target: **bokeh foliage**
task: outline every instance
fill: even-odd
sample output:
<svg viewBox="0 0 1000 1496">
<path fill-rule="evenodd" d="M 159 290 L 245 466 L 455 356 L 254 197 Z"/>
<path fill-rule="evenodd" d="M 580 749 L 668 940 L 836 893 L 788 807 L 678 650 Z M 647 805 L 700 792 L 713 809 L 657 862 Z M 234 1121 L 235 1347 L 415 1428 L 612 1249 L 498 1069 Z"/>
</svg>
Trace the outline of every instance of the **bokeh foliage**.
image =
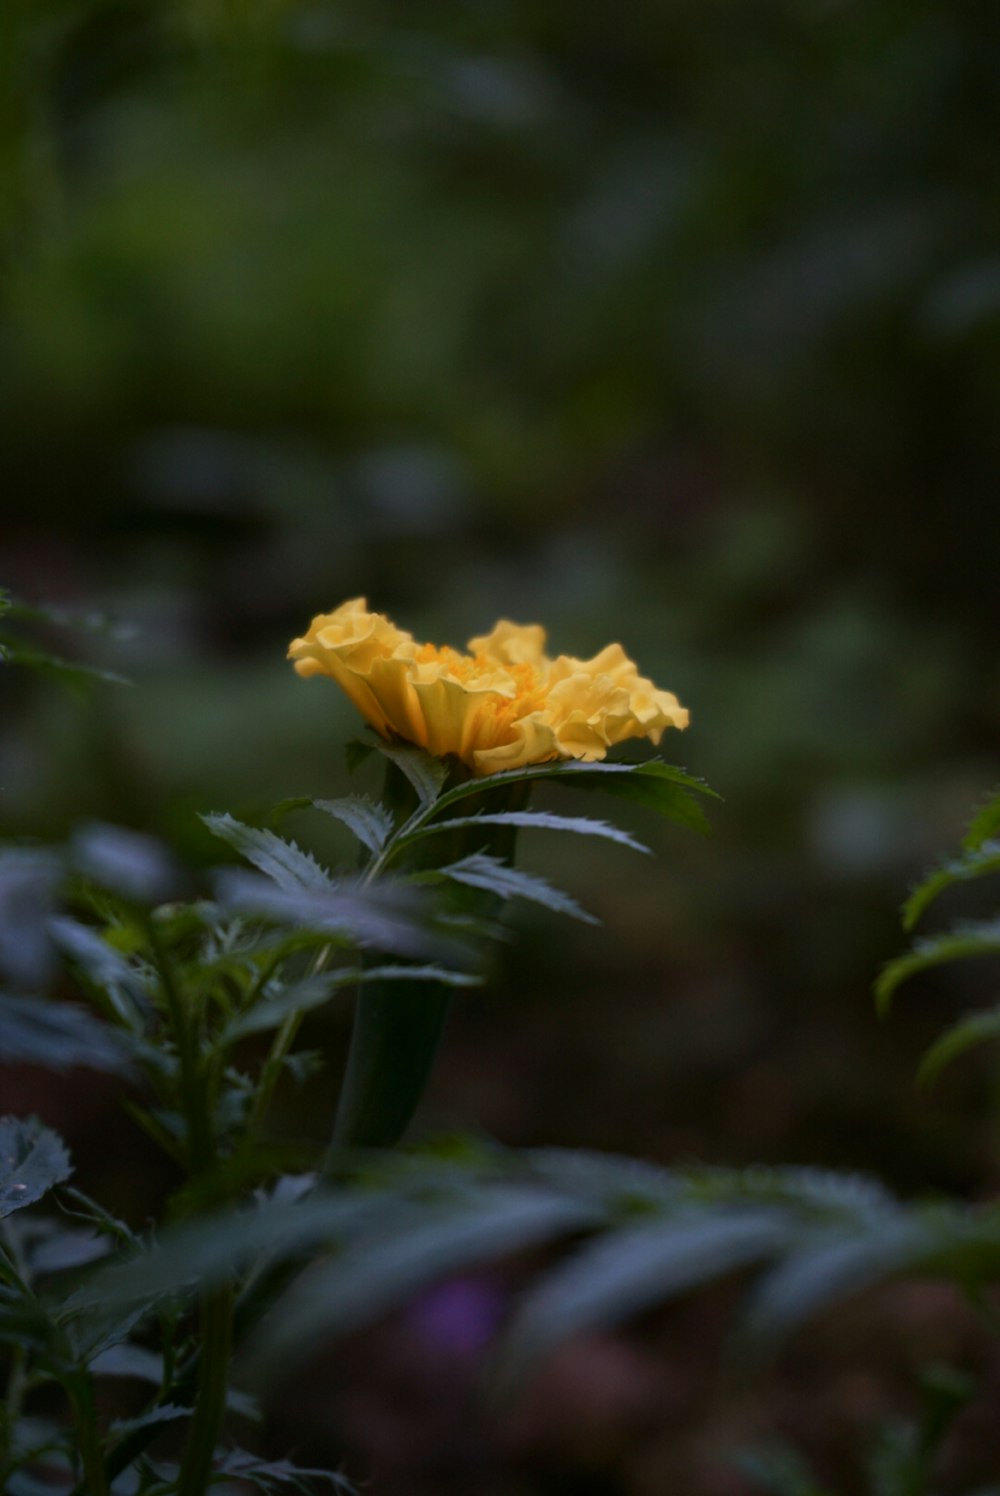
<svg viewBox="0 0 1000 1496">
<path fill-rule="evenodd" d="M 997 23 L 988 0 L 676 0 L 620 6 L 555 3 L 10 0 L 0 9 L 0 355 L 4 578 L 23 599 L 102 608 L 134 625 L 131 639 L 58 626 L 41 642 L 53 654 L 120 670 L 137 684 L 77 700 L 13 670 L 4 674 L 0 817 L 5 832 L 62 835 L 82 813 L 167 833 L 197 860 L 214 855 L 195 815 L 213 808 L 251 817 L 282 796 L 340 796 L 352 788 L 338 754 L 353 719 L 323 686 L 295 681 L 280 655 L 311 614 L 361 591 L 419 633 L 458 644 L 502 614 L 549 624 L 556 647 L 582 654 L 617 635 L 650 674 L 693 708 L 693 727 L 670 751 L 727 795 L 712 844 L 607 882 L 605 860 L 540 850 L 538 866 L 604 917 L 616 940 L 582 931 L 555 951 L 530 916 L 498 988 L 461 1006 L 430 1102 L 434 1124 L 477 1124 L 503 1141 L 611 1147 L 659 1159 L 810 1161 L 875 1168 L 903 1191 L 942 1186 L 979 1196 L 995 1181 L 989 1053 L 963 1059 L 928 1097 L 912 1091 L 914 1063 L 947 1022 L 992 994 L 987 970 L 922 978 L 887 1025 L 873 1025 L 869 980 L 898 944 L 896 909 L 903 887 L 952 848 L 967 805 L 996 778 L 1000 677 L 995 641 L 1000 280 L 995 159 Z M 75 1151 L 115 1112 L 78 1106 Z M 609 992 L 619 1027 L 608 1045 Z"/>
</svg>

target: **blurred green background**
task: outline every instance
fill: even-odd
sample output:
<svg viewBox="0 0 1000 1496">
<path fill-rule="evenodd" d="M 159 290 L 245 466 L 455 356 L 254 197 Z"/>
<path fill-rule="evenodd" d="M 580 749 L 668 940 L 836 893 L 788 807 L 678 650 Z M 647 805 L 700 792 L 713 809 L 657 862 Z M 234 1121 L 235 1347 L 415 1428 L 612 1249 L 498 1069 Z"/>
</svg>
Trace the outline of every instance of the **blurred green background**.
<svg viewBox="0 0 1000 1496">
<path fill-rule="evenodd" d="M 710 843 L 654 827 L 658 862 L 525 839 L 522 860 L 567 885 L 606 921 L 596 933 L 525 916 L 491 990 L 461 1003 L 424 1114 L 424 1130 L 475 1129 L 504 1141 L 618 1149 L 661 1160 L 793 1160 L 879 1170 L 896 1188 L 986 1194 L 996 1182 L 992 1056 L 972 1057 L 927 1096 L 911 1084 L 922 1045 L 991 980 L 981 969 L 915 985 L 887 1025 L 872 1017 L 870 980 L 901 943 L 896 910 L 909 879 L 955 843 L 967 807 L 997 779 L 1000 372 L 999 18 L 992 0 L 637 0 L 629 6 L 547 0 L 146 0 L 7 0 L 0 12 L 0 429 L 4 495 L 0 578 L 25 600 L 107 610 L 127 631 L 53 631 L 60 652 L 124 671 L 135 685 L 76 696 L 13 670 L 3 678 L 0 826 L 5 834 L 59 836 L 82 815 L 163 832 L 197 861 L 214 855 L 194 816 L 199 809 L 258 814 L 285 795 L 341 793 L 352 712 L 328 683 L 298 681 L 283 653 L 311 616 L 359 593 L 418 635 L 459 645 L 501 616 L 546 623 L 554 649 L 586 655 L 613 637 L 692 709 L 692 729 L 663 748 L 725 794 Z M 788 1430 L 816 1449 L 843 1491 L 855 1490 L 850 1440 L 874 1410 L 907 1405 L 910 1361 L 934 1352 L 955 1308 L 922 1297 L 866 1337 L 856 1327 L 751 1396 L 715 1386 L 719 1304 L 704 1304 L 588 1348 L 539 1391 L 547 1418 L 469 1436 L 461 1366 L 445 1358 L 436 1391 L 415 1387 L 406 1326 L 358 1349 L 349 1386 L 331 1370 L 285 1423 L 391 1496 L 573 1492 L 723 1496 L 749 1489 L 723 1462 L 728 1447 L 758 1430 Z M 119 1124 L 113 1096 L 37 1087 L 29 1104 L 67 1127 L 95 1170 Z M 344 1013 L 316 1033 L 337 1052 Z"/>
</svg>

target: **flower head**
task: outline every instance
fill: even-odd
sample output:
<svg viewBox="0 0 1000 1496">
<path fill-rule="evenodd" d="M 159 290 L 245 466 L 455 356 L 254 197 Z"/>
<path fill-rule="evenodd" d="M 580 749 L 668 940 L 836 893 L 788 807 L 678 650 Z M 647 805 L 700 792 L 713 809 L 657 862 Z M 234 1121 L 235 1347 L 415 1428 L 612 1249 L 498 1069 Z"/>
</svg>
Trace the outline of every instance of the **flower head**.
<svg viewBox="0 0 1000 1496">
<path fill-rule="evenodd" d="M 686 728 L 689 714 L 672 693 L 660 690 L 643 676 L 618 643 L 609 645 L 590 660 L 544 654 L 546 635 L 541 625 L 522 626 L 501 619 L 489 634 L 470 639 L 467 654 L 445 646 L 419 643 L 381 614 L 369 613 L 365 599 L 352 599 L 333 612 L 315 617 L 305 635 L 292 641 L 288 652 L 299 675 L 328 675 L 338 683 L 366 719 L 383 737 L 399 736 L 439 756 L 456 755 L 479 776 L 558 758 L 602 760 L 612 745 L 637 736 L 658 743 L 666 727 Z"/>
</svg>

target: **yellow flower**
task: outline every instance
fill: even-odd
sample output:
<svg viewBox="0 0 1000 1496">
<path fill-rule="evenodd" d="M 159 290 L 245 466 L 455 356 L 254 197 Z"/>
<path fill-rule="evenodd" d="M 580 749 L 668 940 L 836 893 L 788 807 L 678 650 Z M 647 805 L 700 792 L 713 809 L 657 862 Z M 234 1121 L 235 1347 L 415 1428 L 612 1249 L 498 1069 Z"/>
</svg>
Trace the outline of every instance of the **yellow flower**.
<svg viewBox="0 0 1000 1496">
<path fill-rule="evenodd" d="M 471 639 L 465 655 L 447 646 L 420 644 L 381 614 L 369 613 L 365 599 L 353 599 L 331 613 L 315 617 L 305 635 L 292 641 L 288 654 L 301 676 L 324 674 L 335 680 L 370 724 L 385 737 L 399 736 L 439 756 L 456 755 L 479 776 L 563 757 L 591 761 L 604 759 L 609 747 L 636 736 L 658 743 L 666 727 L 686 728 L 690 716 L 672 693 L 656 689 L 616 643 L 609 645 L 588 661 L 562 655 L 552 660 L 544 652 L 546 633 L 539 625 L 520 626 L 502 619 L 489 634 Z"/>
</svg>

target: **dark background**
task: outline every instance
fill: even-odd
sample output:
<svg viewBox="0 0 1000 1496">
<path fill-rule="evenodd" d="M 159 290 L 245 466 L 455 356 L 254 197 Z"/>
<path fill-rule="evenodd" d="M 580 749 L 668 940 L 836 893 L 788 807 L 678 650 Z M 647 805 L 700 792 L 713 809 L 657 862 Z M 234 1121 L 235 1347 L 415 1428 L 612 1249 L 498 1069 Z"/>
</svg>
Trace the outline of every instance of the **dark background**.
<svg viewBox="0 0 1000 1496">
<path fill-rule="evenodd" d="M 3 678 L 0 820 L 4 833 L 57 836 L 86 815 L 165 833 L 196 862 L 212 859 L 197 810 L 259 815 L 284 795 L 342 793 L 351 710 L 329 683 L 297 680 L 283 653 L 313 614 L 360 593 L 419 636 L 459 645 L 501 616 L 546 623 L 554 650 L 587 655 L 613 637 L 692 709 L 692 729 L 663 748 L 726 795 L 709 842 L 632 818 L 661 854 L 654 864 L 617 849 L 524 840 L 521 860 L 566 885 L 606 921 L 597 932 L 527 914 L 490 990 L 462 1000 L 421 1119 L 422 1132 L 471 1129 L 515 1145 L 551 1143 L 627 1151 L 663 1162 L 805 1161 L 879 1171 L 898 1190 L 988 1195 L 996 1176 L 991 1053 L 967 1059 L 928 1096 L 911 1082 L 922 1047 L 963 1004 L 991 994 L 984 967 L 913 985 L 885 1025 L 872 1014 L 871 978 L 901 944 L 896 909 L 910 879 L 954 845 L 969 806 L 998 778 L 1000 251 L 996 6 L 971 0 L 635 0 L 629 5 L 497 0 L 326 3 L 7 0 L 0 22 L 0 361 L 3 521 L 0 578 L 26 600 L 106 609 L 130 636 L 53 631 L 60 652 L 123 670 L 136 684 L 77 696 L 13 670 Z M 910 1409 L 920 1360 L 982 1358 L 953 1300 L 911 1287 L 819 1328 L 761 1388 L 731 1387 L 719 1363 L 726 1296 L 709 1297 L 575 1349 L 499 1430 L 469 1411 L 470 1367 L 518 1272 L 460 1283 L 353 1348 L 276 1410 L 275 1436 L 345 1465 L 387 1496 L 576 1492 L 718 1496 L 749 1489 L 725 1464 L 733 1448 L 764 1431 L 793 1433 L 847 1492 L 873 1415 Z M 149 1184 L 105 1090 L 8 1078 L 4 1111 L 25 1104 L 66 1127 L 91 1184 L 144 1203 Z M 322 1130 L 330 1083 L 302 1103 L 286 1095 L 284 1126 Z M 972 1429 L 955 1456 L 951 1490 L 985 1447 Z M 336 1055 L 347 1013 L 312 1031 Z"/>
</svg>

